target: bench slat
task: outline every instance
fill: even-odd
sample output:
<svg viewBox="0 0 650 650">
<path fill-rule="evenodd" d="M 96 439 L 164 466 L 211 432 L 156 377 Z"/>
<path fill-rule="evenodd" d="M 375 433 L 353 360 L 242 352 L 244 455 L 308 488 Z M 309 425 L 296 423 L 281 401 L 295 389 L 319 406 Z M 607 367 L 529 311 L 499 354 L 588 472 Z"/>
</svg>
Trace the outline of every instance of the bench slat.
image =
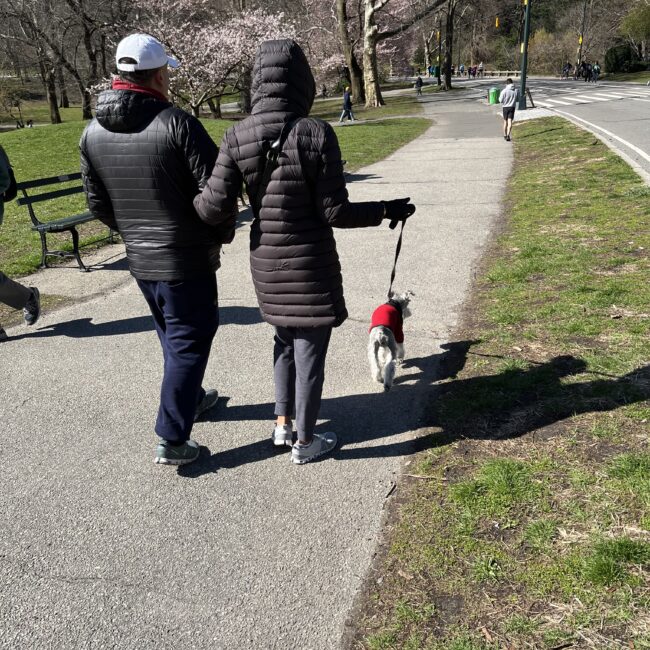
<svg viewBox="0 0 650 650">
<path fill-rule="evenodd" d="M 86 212 L 50 222 L 43 222 L 36 226 L 32 226 L 32 230 L 44 232 L 61 232 L 69 229 L 74 226 L 89 222 L 95 219 L 94 215 L 90 212 Z"/>
<path fill-rule="evenodd" d="M 24 181 L 17 183 L 17 190 L 23 190 L 30 189 L 68 181 L 82 180 L 80 171 L 75 173 L 65 174 L 57 176 L 27 181 Z"/>
<path fill-rule="evenodd" d="M 16 202 L 18 206 L 27 205 L 61 197 L 76 194 L 83 192 L 83 186 L 77 186 L 75 187 L 67 188 L 30 196 L 18 198 Z"/>
</svg>

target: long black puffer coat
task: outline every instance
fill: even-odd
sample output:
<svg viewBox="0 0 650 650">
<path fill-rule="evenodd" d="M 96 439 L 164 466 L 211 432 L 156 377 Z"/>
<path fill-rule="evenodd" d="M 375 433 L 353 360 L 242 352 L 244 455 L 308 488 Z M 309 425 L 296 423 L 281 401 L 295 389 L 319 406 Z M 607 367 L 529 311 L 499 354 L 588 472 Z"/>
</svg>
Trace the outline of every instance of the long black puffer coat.
<svg viewBox="0 0 650 650">
<path fill-rule="evenodd" d="M 152 95 L 130 90 L 109 90 L 99 96 L 96 116 L 83 133 L 80 144 L 82 177 L 90 211 L 100 220 L 119 231 L 125 243 L 131 273 L 140 280 L 181 281 L 214 272 L 219 266 L 221 243 L 232 238 L 232 224 L 224 223 L 219 229 L 202 222 L 194 210 L 193 199 L 203 187 L 213 169 L 218 149 L 199 121 L 180 109 Z"/>
<path fill-rule="evenodd" d="M 253 73 L 253 107 L 251 116 L 228 130 L 224 137 L 213 173 L 201 195 L 195 199 L 195 208 L 205 221 L 216 224 L 231 218 L 237 211 L 236 199 L 243 182 L 246 186 L 252 205 L 256 205 L 265 163 L 264 144 L 276 140 L 284 124 L 296 117 L 301 117 L 288 134 L 278 166 L 274 171 L 263 199 L 259 215 L 251 225 L 250 258 L 255 289 L 263 317 L 272 325 L 286 327 L 339 326 L 347 317 L 340 265 L 332 228 L 376 226 L 381 222 L 384 208 L 380 202 L 350 203 L 345 185 L 340 149 L 333 128 L 324 121 L 307 117 L 315 95 L 315 83 L 305 55 L 297 44 L 290 40 L 263 42 L 258 51 Z"/>
</svg>

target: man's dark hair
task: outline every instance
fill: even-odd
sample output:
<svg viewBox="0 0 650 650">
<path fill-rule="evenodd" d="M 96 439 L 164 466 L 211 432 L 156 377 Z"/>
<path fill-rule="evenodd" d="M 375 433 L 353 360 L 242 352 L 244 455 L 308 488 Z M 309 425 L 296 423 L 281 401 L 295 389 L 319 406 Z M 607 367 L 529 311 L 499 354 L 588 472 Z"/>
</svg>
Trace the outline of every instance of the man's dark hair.
<svg viewBox="0 0 650 650">
<path fill-rule="evenodd" d="M 511 78 L 507 78 L 506 80 L 506 84 L 512 84 L 513 82 Z"/>
<path fill-rule="evenodd" d="M 160 68 L 153 69 L 145 70 L 126 71 L 118 70 L 119 77 L 124 81 L 139 85 L 148 84 L 153 78 Z M 118 63 L 133 64 L 137 63 L 132 57 L 121 57 Z"/>
</svg>

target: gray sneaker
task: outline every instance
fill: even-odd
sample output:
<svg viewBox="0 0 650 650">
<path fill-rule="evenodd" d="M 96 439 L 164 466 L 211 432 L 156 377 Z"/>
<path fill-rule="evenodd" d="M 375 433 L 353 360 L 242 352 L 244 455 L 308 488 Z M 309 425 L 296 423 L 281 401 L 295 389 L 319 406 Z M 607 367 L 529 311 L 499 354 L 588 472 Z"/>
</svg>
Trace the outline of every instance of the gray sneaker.
<svg viewBox="0 0 650 650">
<path fill-rule="evenodd" d="M 284 425 L 276 425 L 272 433 L 272 441 L 275 446 L 278 447 L 286 446 L 291 447 L 293 443 L 293 433 L 291 425 L 286 424 Z"/>
<path fill-rule="evenodd" d="M 194 421 L 197 421 L 202 414 L 206 411 L 210 409 L 217 403 L 219 397 L 217 389 L 210 389 L 206 391 L 204 398 L 201 401 L 197 407 L 195 412 Z"/>
<path fill-rule="evenodd" d="M 198 443 L 193 440 L 188 440 L 180 446 L 174 446 L 164 439 L 158 446 L 156 456 L 154 460 L 155 464 L 184 465 L 193 462 L 199 457 L 200 451 Z"/>
<path fill-rule="evenodd" d="M 304 446 L 297 443 L 292 446 L 291 461 L 296 464 L 304 464 L 314 460 L 330 452 L 336 447 L 337 441 L 337 437 L 335 433 L 331 432 L 327 432 L 322 434 L 314 434 L 312 442 L 308 445 Z"/>
<path fill-rule="evenodd" d="M 40 316 L 40 291 L 35 287 L 30 287 L 32 294 L 28 300 L 23 310 L 24 319 L 27 325 L 32 326 L 37 322 Z"/>
</svg>

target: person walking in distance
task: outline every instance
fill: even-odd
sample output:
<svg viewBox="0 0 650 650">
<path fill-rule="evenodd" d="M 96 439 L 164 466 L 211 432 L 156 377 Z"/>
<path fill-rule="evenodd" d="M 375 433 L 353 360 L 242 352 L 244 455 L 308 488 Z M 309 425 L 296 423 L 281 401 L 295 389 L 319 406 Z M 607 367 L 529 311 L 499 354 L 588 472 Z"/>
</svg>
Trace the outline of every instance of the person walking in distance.
<svg viewBox="0 0 650 650">
<path fill-rule="evenodd" d="M 339 121 L 341 124 L 347 116 L 351 121 L 356 121 L 352 109 L 352 99 L 349 85 L 344 88 L 343 103 L 343 109 Z"/>
<path fill-rule="evenodd" d="M 515 109 L 519 96 L 519 92 L 510 78 L 506 79 L 506 86 L 501 92 L 499 96 L 499 101 L 503 107 L 503 136 L 506 141 L 511 141 L 511 135 L 512 125 L 515 114 Z"/>
<path fill-rule="evenodd" d="M 396 222 L 405 220 L 416 211 L 409 199 L 350 203 L 345 185 L 341 153 L 335 131 L 326 121 L 308 117 L 315 96 L 315 82 L 303 50 L 292 40 L 263 41 L 257 52 L 253 73 L 252 115 L 229 129 L 224 136 L 214 170 L 205 188 L 194 203 L 200 217 L 210 223 L 229 222 L 237 212 L 237 198 L 243 183 L 247 188 L 254 216 L 250 232 L 250 260 L 255 290 L 263 319 L 275 328 L 274 347 L 275 412 L 277 417 L 271 441 L 277 447 L 291 446 L 291 460 L 298 464 L 307 463 L 331 451 L 337 443 L 336 433 L 315 433 L 322 393 L 326 356 L 333 328 L 340 326 L 347 318 L 340 264 L 333 229 L 377 226 L 385 219 Z M 276 141 L 277 165 L 268 172 L 266 152 Z M 297 440 L 293 445 L 293 417 L 295 413 Z"/>
<path fill-rule="evenodd" d="M 415 85 L 416 92 L 416 96 L 422 96 L 422 87 L 424 84 L 423 80 L 422 80 L 421 76 L 418 75 L 414 85 Z"/>
<path fill-rule="evenodd" d="M 132 34 L 118 43 L 116 59 L 119 74 L 111 89 L 99 95 L 95 119 L 86 127 L 80 142 L 82 179 L 90 211 L 101 221 L 119 231 L 124 241 L 130 270 L 150 309 L 163 354 L 164 368 L 155 432 L 160 438 L 154 461 L 161 464 L 184 465 L 199 457 L 199 445 L 190 437 L 194 421 L 218 401 L 217 390 L 203 390 L 202 383 L 212 344 L 219 323 L 216 272 L 219 266 L 221 245 L 234 237 L 234 223 L 225 222 L 218 228 L 204 223 L 194 210 L 192 200 L 205 184 L 215 163 L 218 149 L 199 121 L 169 102 L 169 69 L 179 65 L 156 39 L 146 34 Z"/>
<path fill-rule="evenodd" d="M 19 283 L 12 280 L 0 270 L 0 302 L 15 309 L 22 309 L 24 319 L 27 325 L 35 325 L 40 315 L 40 297 L 39 290 L 35 287 L 26 287 Z M 11 166 L 6 152 L 0 146 L 0 225 L 2 225 L 4 213 L 5 193 L 9 193 L 12 183 Z M 4 328 L 0 324 L 0 343 L 5 341 L 9 338 Z M 12 192 L 13 196 L 6 195 L 8 199 L 15 197 L 15 193 Z"/>
</svg>

